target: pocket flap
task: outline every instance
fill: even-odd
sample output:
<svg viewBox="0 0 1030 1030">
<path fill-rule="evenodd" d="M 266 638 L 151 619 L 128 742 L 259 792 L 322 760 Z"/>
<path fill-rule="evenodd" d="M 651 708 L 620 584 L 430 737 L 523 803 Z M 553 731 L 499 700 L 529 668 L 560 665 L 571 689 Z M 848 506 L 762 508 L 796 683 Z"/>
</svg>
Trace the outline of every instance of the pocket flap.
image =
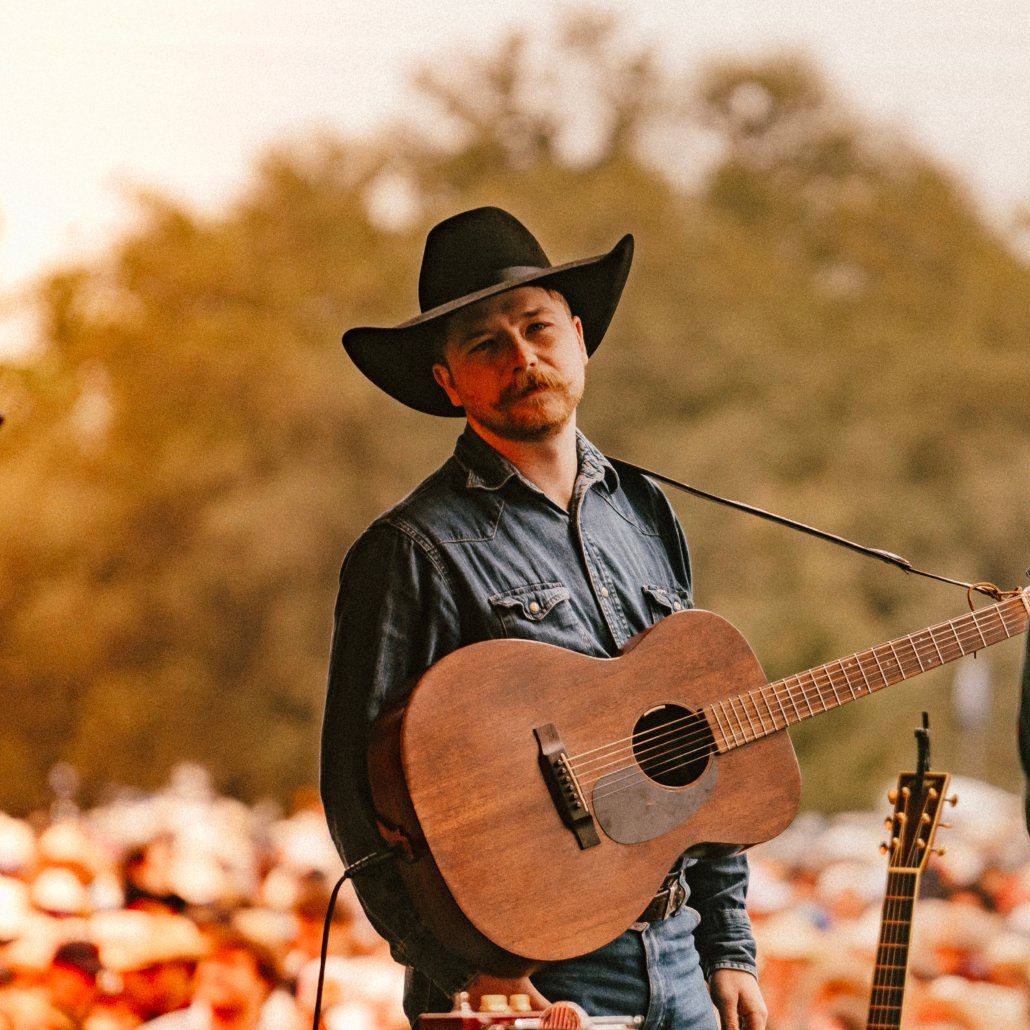
<svg viewBox="0 0 1030 1030">
<path fill-rule="evenodd" d="M 689 592 L 679 587 L 667 587 L 655 585 L 644 585 L 642 589 L 646 596 L 660 609 L 668 613 L 679 611 L 690 608 L 692 604 Z"/>
<path fill-rule="evenodd" d="M 524 585 L 492 596 L 488 599 L 491 606 L 513 610 L 533 621 L 540 621 L 560 602 L 570 599 L 570 594 L 567 588 L 559 582 L 552 582 Z"/>
</svg>

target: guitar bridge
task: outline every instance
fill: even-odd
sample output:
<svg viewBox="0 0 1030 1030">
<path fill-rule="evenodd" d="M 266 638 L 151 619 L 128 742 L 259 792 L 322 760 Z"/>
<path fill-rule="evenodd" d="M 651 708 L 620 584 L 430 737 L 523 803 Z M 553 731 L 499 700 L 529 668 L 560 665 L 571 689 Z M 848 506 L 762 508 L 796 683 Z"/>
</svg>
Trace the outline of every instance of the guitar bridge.
<svg viewBox="0 0 1030 1030">
<path fill-rule="evenodd" d="M 600 843 L 594 820 L 587 806 L 584 796 L 569 762 L 566 750 L 553 724 L 545 724 L 533 729 L 540 751 L 539 759 L 541 770 L 561 819 L 573 832 L 581 849 L 586 849 Z"/>
</svg>

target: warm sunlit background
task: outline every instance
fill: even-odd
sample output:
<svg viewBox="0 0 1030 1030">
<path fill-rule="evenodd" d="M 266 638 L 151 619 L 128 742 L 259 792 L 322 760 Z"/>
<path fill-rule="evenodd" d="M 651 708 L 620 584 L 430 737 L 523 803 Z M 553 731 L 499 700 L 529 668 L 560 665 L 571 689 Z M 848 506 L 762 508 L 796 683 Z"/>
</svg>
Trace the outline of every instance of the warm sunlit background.
<svg viewBox="0 0 1030 1030">
<path fill-rule="evenodd" d="M 626 3 L 582 7 L 542 3 L 115 2 L 12 3 L 4 7 L 0 77 L 0 565 L 7 587 L 0 600 L 0 811 L 0 884 L 44 922 L 13 922 L 0 940 L 52 942 L 131 892 L 126 855 L 154 844 L 149 893 L 282 916 L 301 926 L 335 870 L 310 810 L 332 606 L 340 559 L 357 532 L 449 454 L 456 424 L 413 414 L 378 393 L 347 364 L 338 337 L 351 324 L 393 324 L 414 314 L 417 267 L 426 227 L 463 207 L 495 202 L 527 221 L 556 262 L 598 252 L 632 230 L 638 259 L 610 335 L 594 360 L 581 425 L 606 450 L 868 543 L 960 579 L 1024 585 L 1030 538 L 1030 14 L 1024 3 Z M 1023 1026 L 1030 959 L 1030 890 L 1014 733 L 1022 645 L 1011 642 L 809 724 L 794 734 L 805 778 L 803 833 L 758 859 L 753 915 L 767 930 L 768 982 L 808 983 L 809 993 L 785 991 L 775 1026 L 849 1026 L 866 990 L 885 865 L 877 854 L 884 790 L 913 759 L 912 728 L 930 711 L 935 765 L 966 778 L 975 803 L 955 809 L 954 853 L 931 872 L 937 904 L 964 903 L 968 925 L 946 920 L 916 979 L 918 1025 Z M 964 594 L 688 499 L 674 498 L 694 551 L 698 603 L 732 619 L 775 678 L 962 612 Z M 57 859 L 42 842 L 51 822 L 93 850 Z M 42 873 L 71 868 L 85 894 L 35 892 Z M 271 922 L 261 932 L 299 968 L 311 941 L 276 936 Z M 976 987 L 988 1023 L 947 1010 Z M 854 946 L 850 968 L 825 972 L 814 956 Z M 355 929 L 339 950 L 372 962 L 376 948 Z M 4 952 L 0 968 L 33 968 Z"/>
</svg>

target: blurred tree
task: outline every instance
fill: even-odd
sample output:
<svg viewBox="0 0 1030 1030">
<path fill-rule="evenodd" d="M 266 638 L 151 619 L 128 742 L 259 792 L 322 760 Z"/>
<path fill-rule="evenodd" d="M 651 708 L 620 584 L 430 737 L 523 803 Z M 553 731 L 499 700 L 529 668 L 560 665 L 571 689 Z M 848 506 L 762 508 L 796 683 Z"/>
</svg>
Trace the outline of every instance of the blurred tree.
<svg viewBox="0 0 1030 1030">
<path fill-rule="evenodd" d="M 396 323 L 414 312 L 418 259 L 427 226 L 462 207 L 495 202 L 525 219 L 557 262 L 605 249 L 627 229 L 638 237 L 637 264 L 609 338 L 593 360 L 582 424 L 603 448 L 968 577 L 1012 582 L 1027 562 L 1030 416 L 1025 403 L 1030 273 L 950 176 L 901 140 L 887 138 L 847 111 L 805 59 L 789 55 L 711 65 L 689 88 L 609 16 L 581 13 L 421 73 L 419 126 L 397 127 L 372 143 L 322 138 L 269 153 L 234 206 L 208 219 L 155 196 L 140 197 L 141 223 L 105 257 L 51 276 L 39 287 L 48 348 L 36 362 L 0 371 L 8 423 L 3 432 L 0 570 L 10 588 L 0 601 L 0 669 L 9 715 L 0 728 L 0 804 L 20 809 L 45 799 L 45 769 L 58 758 L 76 764 L 87 783 L 157 784 L 178 757 L 205 761 L 228 790 L 283 796 L 314 777 L 324 675 L 338 562 L 355 533 L 445 457 L 459 424 L 413 414 L 382 396 L 333 348 L 348 325 Z M 791 534 L 687 501 L 679 505 L 694 549 L 700 603 L 732 617 L 775 677 L 957 612 L 961 598 Z M 907 758 L 916 711 L 934 706 L 937 760 L 959 759 L 939 671 L 913 686 L 811 723 L 797 734 L 813 805 L 839 808 Z M 985 656 L 999 678 L 984 744 L 994 780 L 1014 780 L 1015 649 Z"/>
</svg>

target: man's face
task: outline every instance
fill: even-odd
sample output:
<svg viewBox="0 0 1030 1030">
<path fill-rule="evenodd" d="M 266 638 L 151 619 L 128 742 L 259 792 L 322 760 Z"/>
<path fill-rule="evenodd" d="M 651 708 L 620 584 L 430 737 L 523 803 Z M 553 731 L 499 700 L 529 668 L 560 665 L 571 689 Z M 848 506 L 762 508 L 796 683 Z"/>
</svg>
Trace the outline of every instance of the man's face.
<svg viewBox="0 0 1030 1030">
<path fill-rule="evenodd" d="M 271 987 L 262 979 L 253 955 L 241 948 L 227 947 L 218 950 L 199 964 L 195 997 L 207 1004 L 221 1022 L 229 1022 L 243 1013 L 258 1011 L 269 993 Z"/>
<path fill-rule="evenodd" d="M 145 1019 L 152 1019 L 159 1015 L 176 1010 L 188 1004 L 192 992 L 196 961 L 181 959 L 155 963 L 139 969 L 125 971 L 122 975 L 125 997 L 137 1012 Z"/>
<path fill-rule="evenodd" d="M 453 404 L 463 406 L 471 424 L 480 425 L 506 440 L 539 441 L 553 437 L 569 422 L 583 394 L 587 357 L 580 318 L 570 315 L 562 298 L 538 286 L 516 288 L 467 307 L 451 318 L 443 351 L 443 361 L 434 365 L 434 376 Z"/>
</svg>

